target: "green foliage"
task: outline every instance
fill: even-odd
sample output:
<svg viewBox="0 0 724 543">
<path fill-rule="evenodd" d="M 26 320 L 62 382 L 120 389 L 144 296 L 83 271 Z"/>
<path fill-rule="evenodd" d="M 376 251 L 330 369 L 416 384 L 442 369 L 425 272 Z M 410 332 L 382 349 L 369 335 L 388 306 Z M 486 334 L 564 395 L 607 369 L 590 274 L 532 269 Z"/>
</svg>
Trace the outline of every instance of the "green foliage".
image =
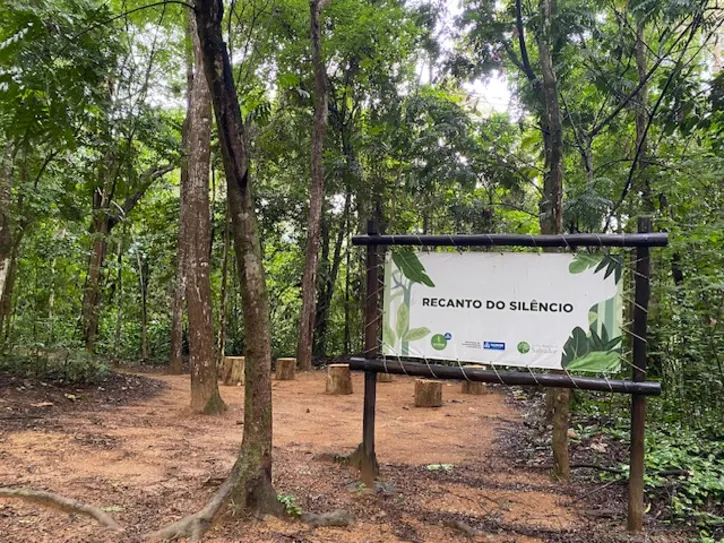
<svg viewBox="0 0 724 543">
<path fill-rule="evenodd" d="M 293 517 L 300 517 L 302 513 L 302 509 L 296 502 L 296 496 L 289 494 L 278 494 L 277 499 L 284 507 L 287 515 Z"/>
<path fill-rule="evenodd" d="M 17 375 L 45 379 L 53 379 L 68 384 L 78 383 L 83 384 L 94 383 L 107 372 L 107 365 L 98 358 L 91 355 L 79 348 L 71 349 L 55 346 L 49 347 L 40 343 L 29 345 L 25 349 L 16 350 L 0 355 L 0 372 L 6 372 Z"/>
<path fill-rule="evenodd" d="M 140 359 L 141 297 L 138 260 L 145 272 L 148 308 L 147 331 L 151 362 L 167 361 L 178 231 L 179 169 L 148 185 L 146 173 L 168 163 L 180 165 L 187 51 L 184 8 L 172 5 L 141 10 L 109 24 L 98 24 L 137 6 L 91 0 L 0 0 L 0 148 L 10 157 L 11 227 L 16 246 L 15 283 L 6 318 L 0 319 L 0 343 L 8 347 L 1 369 L 40 375 L 59 373 L 63 379 L 92 380 L 105 366 L 80 350 L 82 305 L 92 242 L 106 240 L 100 285 L 98 353 L 113 359 L 133 361 Z M 671 519 L 705 523 L 708 500 L 720 499 L 720 446 L 724 405 L 724 168 L 724 75 L 712 73 L 712 36 L 722 14 L 691 0 L 640 2 L 592 6 L 579 0 L 557 1 L 551 48 L 557 77 L 563 136 L 563 226 L 566 232 L 633 231 L 638 215 L 652 215 L 655 230 L 670 232 L 670 247 L 651 251 L 653 276 L 649 317 L 649 376 L 662 380 L 665 396 L 652 402 L 651 469 L 689 463 L 695 474 L 675 483 Z M 374 215 L 387 233 L 502 232 L 536 235 L 547 163 L 541 121 L 538 6 L 524 1 L 518 29 L 515 1 L 465 0 L 459 18 L 451 21 L 441 4 L 402 1 L 334 0 L 323 9 L 323 55 L 328 67 L 329 113 L 324 155 L 326 197 L 323 214 L 315 353 L 330 357 L 362 351 L 365 255 L 348 240 Z M 309 195 L 311 115 L 314 87 L 309 57 L 309 4 L 301 0 L 251 0 L 229 5 L 224 23 L 247 131 L 269 296 L 273 356 L 292 355 L 296 350 Z M 409 289 L 435 287 L 413 251 L 393 252 L 399 301 L 383 320 L 385 341 L 406 344 L 426 338 L 431 330 L 409 325 Z M 563 363 L 568 370 L 611 371 L 625 347 L 593 314 L 589 329 L 576 328 L 566 344 Z M 213 151 L 211 275 L 215 334 L 219 327 L 226 203 L 221 157 Z M 246 344 L 241 306 L 242 280 L 231 246 L 225 304 L 226 354 L 243 354 Z M 570 268 L 571 274 L 592 270 L 630 285 L 621 255 L 578 252 Z M 495 76 L 512 94 L 508 112 L 493 112 L 479 86 Z M 633 95 L 640 85 L 635 54 L 639 37 L 643 40 L 648 71 L 647 94 Z M 638 149 L 636 114 L 640 108 L 647 122 L 647 145 Z M 671 482 L 650 478 L 649 492 L 669 491 Z M 110 232 L 96 232 L 90 225 L 109 218 L 114 225 Z M 692 445 L 699 439 L 714 459 Z M 138 196 L 138 203 L 128 212 L 123 206 Z M 710 526 L 709 537 L 722 537 Z"/>
<path fill-rule="evenodd" d="M 662 419 L 663 411 L 660 402 L 652 402 L 650 413 L 646 428 L 645 485 L 647 500 L 652 501 L 657 510 L 664 508 L 660 515 L 669 523 L 685 523 L 696 527 L 704 538 L 707 534 L 716 540 L 724 536 L 722 529 L 724 523 L 724 442 L 721 438 L 724 427 L 724 421 L 720 418 L 717 426 L 705 430 L 692 428 L 677 421 L 668 422 Z M 630 437 L 630 414 L 627 398 L 593 395 L 579 395 L 575 407 L 574 418 L 582 417 L 588 423 L 578 427 L 577 433 L 581 439 L 588 439 L 594 435 L 602 434 L 613 440 L 622 451 L 627 451 Z M 604 480 L 610 480 L 617 475 L 605 473 L 601 475 Z M 625 474 L 628 470 L 628 464 L 621 464 L 619 467 Z"/>
</svg>

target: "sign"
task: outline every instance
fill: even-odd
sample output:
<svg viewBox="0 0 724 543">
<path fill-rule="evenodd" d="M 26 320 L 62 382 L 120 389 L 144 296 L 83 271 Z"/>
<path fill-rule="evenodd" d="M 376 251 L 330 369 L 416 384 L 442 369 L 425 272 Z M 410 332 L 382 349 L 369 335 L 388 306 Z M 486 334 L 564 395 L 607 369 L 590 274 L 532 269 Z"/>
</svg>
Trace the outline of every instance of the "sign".
<svg viewBox="0 0 724 543">
<path fill-rule="evenodd" d="M 620 369 L 622 307 L 622 259 L 616 255 L 584 253 L 570 254 L 559 253 L 419 252 L 405 250 L 388 253 L 385 270 L 383 329 L 383 355 L 575 371 L 612 372 Z"/>
</svg>

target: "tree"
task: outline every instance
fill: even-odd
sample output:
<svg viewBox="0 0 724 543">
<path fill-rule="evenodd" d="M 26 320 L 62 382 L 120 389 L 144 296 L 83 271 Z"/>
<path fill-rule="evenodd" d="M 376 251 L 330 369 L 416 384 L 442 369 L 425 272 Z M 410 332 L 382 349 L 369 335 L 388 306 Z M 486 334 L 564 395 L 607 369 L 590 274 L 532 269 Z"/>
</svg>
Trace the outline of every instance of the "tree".
<svg viewBox="0 0 724 543">
<path fill-rule="evenodd" d="M 207 414 L 218 414 L 226 409 L 219 393 L 214 345 L 210 280 L 209 275 L 210 233 L 209 180 L 211 125 L 211 99 L 203 68 L 203 59 L 194 17 L 189 17 L 190 34 L 193 43 L 194 59 L 194 75 L 190 91 L 187 145 L 187 174 L 186 185 L 182 187 L 181 219 L 184 248 L 183 252 L 188 308 L 191 379 L 191 410 Z"/>
<path fill-rule="evenodd" d="M 204 70 L 211 93 L 227 185 L 227 195 L 241 286 L 246 338 L 244 429 L 241 448 L 229 475 L 210 501 L 201 511 L 177 522 L 155 534 L 158 539 L 174 539 L 180 537 L 189 537 L 194 540 L 199 540 L 224 504 L 231 499 L 240 507 L 261 512 L 279 513 L 282 509 L 272 485 L 272 409 L 271 386 L 271 348 L 268 301 L 259 233 L 249 170 L 249 157 L 244 136 L 244 127 L 228 52 L 222 37 L 223 0 L 200 0 L 195 9 L 198 35 L 202 53 Z"/>
<path fill-rule="evenodd" d="M 563 208 L 562 204 L 563 186 L 563 138 L 557 77 L 554 67 L 552 25 L 556 15 L 553 0 L 539 0 L 540 30 L 537 35 L 539 59 L 541 65 L 543 100 L 541 127 L 543 133 L 545 164 L 545 169 L 540 218 L 541 234 L 559 234 L 563 232 L 562 226 Z M 553 432 L 552 441 L 554 473 L 559 479 L 567 482 L 570 478 L 570 469 L 568 445 L 568 432 L 570 391 L 566 389 L 551 389 L 547 391 L 552 397 L 551 403 L 553 411 Z"/>
<path fill-rule="evenodd" d="M 314 116 L 311 157 L 312 173 L 309 207 L 305 265 L 302 283 L 302 300 L 301 317 L 297 355 L 297 362 L 301 370 L 309 370 L 312 366 L 312 354 L 317 292 L 317 273 L 322 209 L 324 201 L 324 181 L 323 158 L 324 142 L 327 120 L 327 102 L 326 67 L 322 57 L 320 20 L 321 12 L 327 0 L 310 0 L 310 28 L 314 82 Z"/>
</svg>

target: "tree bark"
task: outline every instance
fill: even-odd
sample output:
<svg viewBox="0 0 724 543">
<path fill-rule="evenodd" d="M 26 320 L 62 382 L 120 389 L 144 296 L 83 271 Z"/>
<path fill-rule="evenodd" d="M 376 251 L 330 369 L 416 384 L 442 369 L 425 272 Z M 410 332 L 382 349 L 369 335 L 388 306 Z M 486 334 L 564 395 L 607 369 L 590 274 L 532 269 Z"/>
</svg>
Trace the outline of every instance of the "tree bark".
<svg viewBox="0 0 724 543">
<path fill-rule="evenodd" d="M 224 242 L 223 247 L 222 274 L 220 296 L 217 348 L 217 364 L 221 364 L 225 355 L 225 351 L 227 324 L 227 304 L 226 299 L 227 295 L 228 275 L 228 266 L 230 243 L 230 225 L 228 208 L 228 204 L 225 213 Z"/>
<path fill-rule="evenodd" d="M 82 308 L 83 320 L 83 337 L 87 350 L 91 353 L 95 351 L 95 346 L 98 330 L 100 303 L 100 293 L 103 265 L 107 248 L 107 235 L 109 231 L 109 224 L 107 214 L 107 198 L 104 189 L 97 189 L 93 195 L 93 217 L 91 225 L 91 251 L 86 278 Z"/>
<path fill-rule="evenodd" d="M 328 274 L 324 278 L 323 287 L 320 293 L 316 315 L 315 344 L 315 350 L 318 356 L 326 356 L 326 343 L 329 318 L 329 314 L 342 258 L 342 248 L 348 222 L 348 217 L 351 204 L 351 192 L 349 189 L 346 193 L 343 214 L 342 218 L 335 242 L 331 268 Z"/>
<path fill-rule="evenodd" d="M 12 223 L 11 219 L 12 199 L 11 189 L 12 183 L 12 164 L 13 150 L 11 145 L 7 144 L 3 150 L 0 159 L 0 332 L 2 328 L 2 324 L 9 310 L 5 301 L 7 297 L 6 291 L 10 282 L 13 243 L 12 236 Z"/>
<path fill-rule="evenodd" d="M 310 31 L 313 67 L 315 84 L 314 107 L 314 123 L 312 135 L 311 167 L 312 171 L 305 265 L 302 282 L 302 303 L 299 336 L 297 350 L 297 362 L 300 370 L 310 370 L 312 366 L 312 355 L 317 283 L 317 271 L 322 208 L 324 200 L 323 148 L 327 121 L 327 100 L 326 67 L 322 58 L 320 16 L 326 0 L 310 0 Z"/>
<path fill-rule="evenodd" d="M 204 509 L 156 534 L 167 539 L 171 536 L 188 535 L 200 538 L 228 500 L 233 499 L 238 506 L 262 512 L 281 513 L 281 507 L 271 482 L 272 470 L 272 407 L 271 384 L 271 346 L 268 299 L 257 220 L 248 168 L 248 158 L 244 135 L 244 128 L 228 52 L 222 38 L 223 2 L 219 0 L 199 0 L 196 7 L 199 37 L 203 55 L 204 70 L 211 92 L 227 184 L 228 204 L 232 222 L 232 230 L 239 271 L 246 336 L 244 431 L 239 455 L 227 479 Z"/>
<path fill-rule="evenodd" d="M 119 360 L 119 350 L 121 343 L 121 338 L 123 309 L 123 294 L 122 273 L 124 242 L 123 237 L 119 242 L 117 256 L 117 275 L 116 298 L 117 307 L 116 311 L 115 338 L 113 350 L 114 357 L 116 362 Z"/>
<path fill-rule="evenodd" d="M 640 88 L 635 100 L 636 147 L 639 157 L 637 165 L 638 172 L 642 182 L 642 191 L 643 201 L 646 211 L 650 213 L 654 212 L 654 206 L 650 181 L 645 171 L 648 165 L 647 126 L 649 121 L 647 104 L 648 94 L 647 76 L 648 72 L 648 65 L 645 38 L 645 23 L 643 14 L 637 16 L 636 30 L 635 57 Z"/>
<path fill-rule="evenodd" d="M 17 277 L 18 256 L 22 239 L 22 230 L 13 241 L 9 259 L 8 265 L 7 275 L 5 279 L 4 288 L 0 297 L 0 345 L 6 342 L 10 334 L 10 326 L 12 314 L 14 285 Z"/>
<path fill-rule="evenodd" d="M 542 234 L 555 234 L 562 233 L 563 144 L 557 79 L 554 67 L 552 48 L 552 27 L 554 16 L 554 7 L 553 0 L 539 0 L 539 11 L 541 27 L 537 37 L 542 78 L 543 101 L 544 105 L 542 112 L 544 117 L 542 122 L 546 169 L 540 213 L 540 225 Z M 570 477 L 568 442 L 568 420 L 570 393 L 569 389 L 552 389 L 548 391 L 553 415 L 553 433 L 552 440 L 554 475 L 562 481 L 568 481 Z"/>
<path fill-rule="evenodd" d="M 185 254 L 186 242 L 186 237 L 182 212 L 185 206 L 184 201 L 184 195 L 188 188 L 188 135 L 191 112 L 191 97 L 193 85 L 193 45 L 187 50 L 187 78 L 187 110 L 182 129 L 181 145 L 184 158 L 181 168 L 179 195 L 179 220 L 176 261 L 177 268 L 174 284 L 172 308 L 172 323 L 170 347 L 169 374 L 182 374 L 183 350 L 184 313 L 186 298 L 186 258 Z M 187 43 L 192 41 L 190 22 L 187 26 Z M 189 14 L 190 19 L 194 14 Z"/>
<path fill-rule="evenodd" d="M 195 18 L 191 17 L 190 22 L 194 54 L 194 77 L 191 91 L 188 132 L 188 183 L 183 198 L 182 222 L 185 241 L 186 294 L 188 306 L 190 361 L 191 375 L 191 408 L 195 413 L 218 414 L 225 410 L 225 405 L 219 394 L 214 344 L 209 263 L 210 232 L 211 226 L 209 200 L 209 179 L 211 124 L 211 98 L 207 82 L 203 74 L 203 60 Z"/>
<path fill-rule="evenodd" d="M 143 362 L 148 361 L 147 320 L 147 262 L 142 258 L 140 250 L 136 250 L 139 281 L 141 304 L 141 357 Z"/>
</svg>

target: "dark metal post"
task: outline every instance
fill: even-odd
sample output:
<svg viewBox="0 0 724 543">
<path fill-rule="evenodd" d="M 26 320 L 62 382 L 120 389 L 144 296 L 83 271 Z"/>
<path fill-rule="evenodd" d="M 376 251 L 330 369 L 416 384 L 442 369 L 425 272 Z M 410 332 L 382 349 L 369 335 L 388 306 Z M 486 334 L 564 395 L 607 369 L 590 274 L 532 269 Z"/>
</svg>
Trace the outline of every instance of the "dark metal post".
<svg viewBox="0 0 724 543">
<path fill-rule="evenodd" d="M 632 394 L 629 489 L 627 529 L 632 532 L 640 532 L 643 528 L 644 502 L 644 465 L 645 441 L 646 395 Z M 648 246 L 640 246 L 636 248 L 635 283 L 635 302 L 633 320 L 633 380 L 639 382 L 646 380 L 647 364 L 647 322 L 650 291 L 650 263 Z M 647 233 L 651 232 L 651 218 L 642 216 L 638 222 L 638 233 Z"/>
<path fill-rule="evenodd" d="M 365 371 L 364 386 L 363 429 L 362 454 L 360 459 L 361 481 L 371 488 L 378 471 L 378 466 L 375 451 L 375 413 L 377 372 Z M 367 246 L 366 269 L 365 339 L 364 348 L 365 358 L 375 358 L 378 353 L 379 321 L 379 274 L 378 247 L 374 244 Z M 368 221 L 367 233 L 370 237 L 378 235 L 378 224 L 374 221 Z"/>
</svg>

